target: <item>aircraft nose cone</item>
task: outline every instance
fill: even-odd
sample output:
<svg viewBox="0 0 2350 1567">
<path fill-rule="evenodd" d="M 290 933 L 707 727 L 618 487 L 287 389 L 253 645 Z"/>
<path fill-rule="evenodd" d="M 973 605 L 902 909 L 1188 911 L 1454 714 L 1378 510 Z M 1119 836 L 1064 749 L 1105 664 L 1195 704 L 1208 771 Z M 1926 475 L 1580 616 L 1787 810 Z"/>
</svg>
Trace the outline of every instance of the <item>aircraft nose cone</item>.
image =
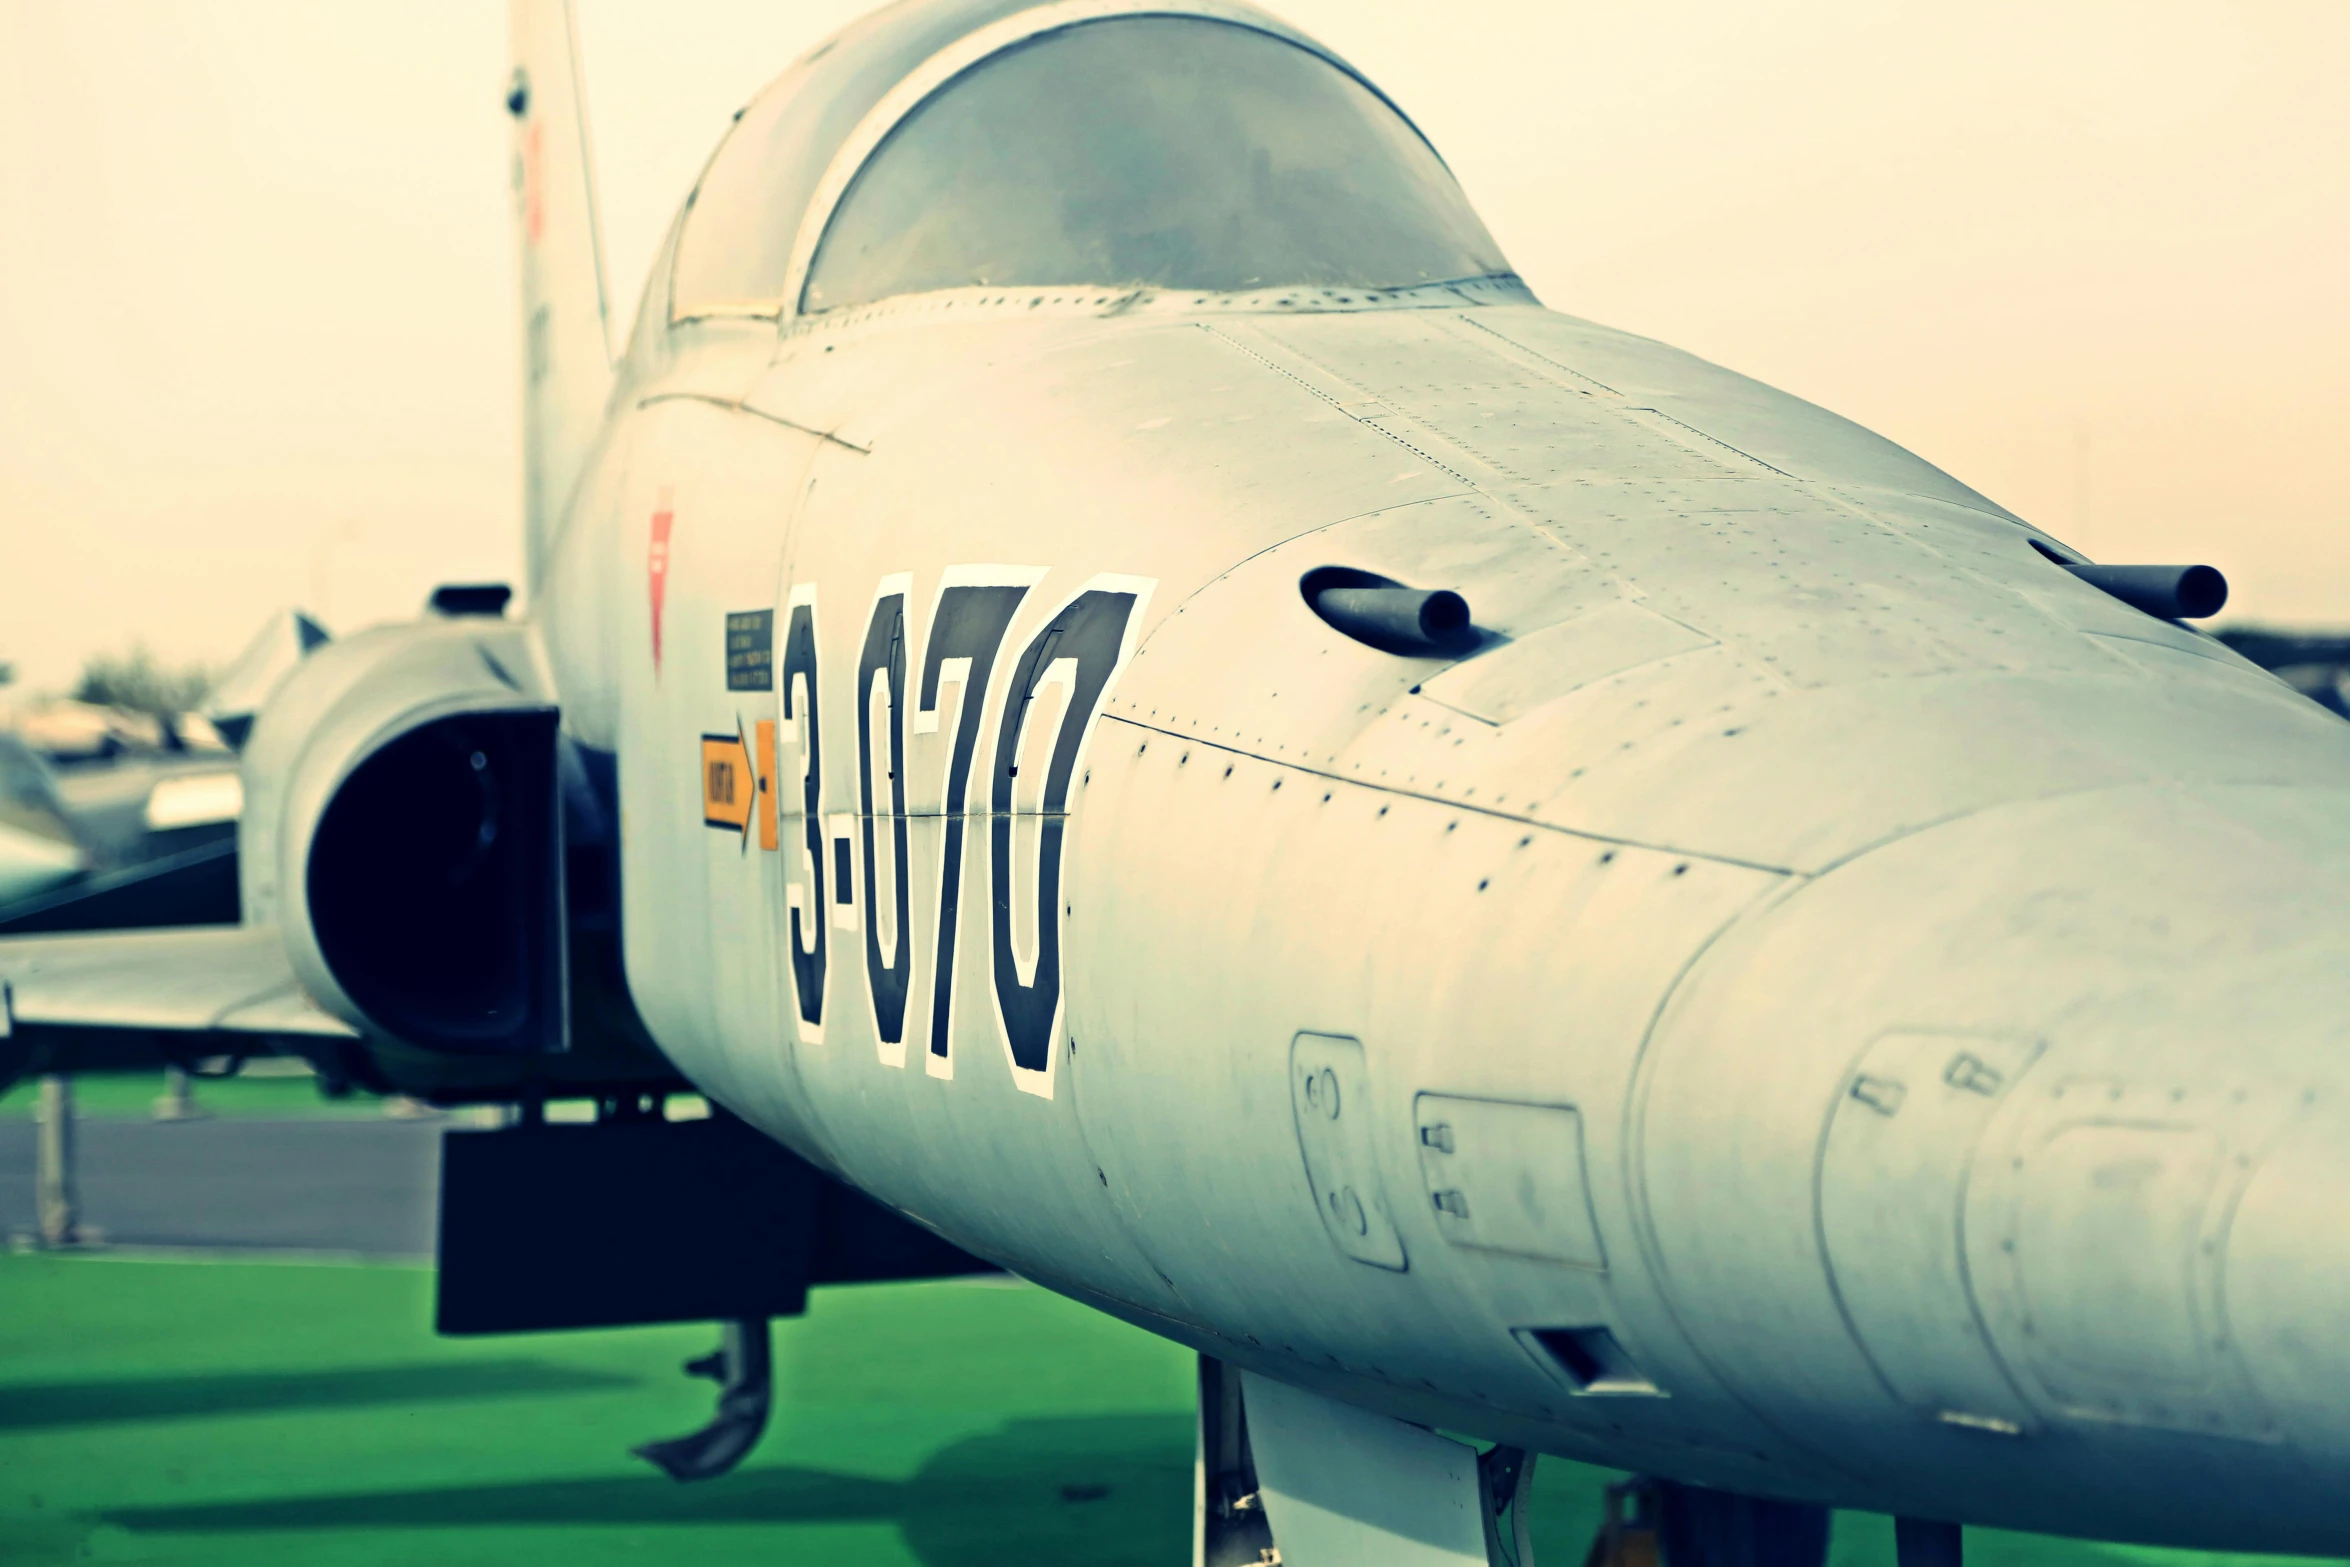
<svg viewBox="0 0 2350 1567">
<path fill-rule="evenodd" d="M 2005 1503 L 2024 1526 L 2082 1529 L 2080 1508 L 2103 1495 L 2117 1539 L 2164 1527 L 2294 1550 L 2339 1549 L 2350 1537 L 2318 1479 L 2350 1470 L 2350 1049 L 2350 793 L 2277 787 L 2180 790 L 2146 787 L 2083 793 L 1982 812 L 1887 844 L 1796 888 L 1734 929 L 1700 962 L 1653 1035 L 1639 1114 L 1648 1225 L 1694 1335 L 1753 1399 L 1861 1467 L 1898 1470 L 1909 1454 L 1960 1475 L 2013 1447 Z M 1898 1504 L 1953 1517 L 1981 1503 L 1913 1493 Z"/>
</svg>

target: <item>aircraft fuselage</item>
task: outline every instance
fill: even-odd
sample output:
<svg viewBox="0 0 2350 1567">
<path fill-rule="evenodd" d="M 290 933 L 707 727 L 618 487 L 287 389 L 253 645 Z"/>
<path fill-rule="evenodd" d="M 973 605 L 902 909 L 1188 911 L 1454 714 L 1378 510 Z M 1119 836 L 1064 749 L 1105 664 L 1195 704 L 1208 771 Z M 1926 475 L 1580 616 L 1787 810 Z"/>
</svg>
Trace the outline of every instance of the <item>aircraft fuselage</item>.
<svg viewBox="0 0 2350 1567">
<path fill-rule="evenodd" d="M 1821 410 L 1657 344 L 1552 313 L 1502 283 L 1391 294 L 965 290 L 787 323 L 713 321 L 640 335 L 536 609 L 573 739 L 617 756 L 628 980 L 660 1047 L 718 1102 L 966 1248 L 1213 1355 L 1431 1425 L 1737 1489 L 2070 1532 L 2296 1551 L 2350 1548 L 2330 1486 L 2350 1452 L 2337 1321 L 2345 1251 L 2299 1217 L 2339 1211 L 2339 879 L 2350 849 L 2350 730 L 2203 636 L 2123 607 L 2059 568 L 2060 546 L 1905 451 Z M 1464 594 L 1481 637 L 1470 657 L 1408 658 L 1350 641 L 1307 607 L 1299 579 L 1329 565 Z"/>
</svg>

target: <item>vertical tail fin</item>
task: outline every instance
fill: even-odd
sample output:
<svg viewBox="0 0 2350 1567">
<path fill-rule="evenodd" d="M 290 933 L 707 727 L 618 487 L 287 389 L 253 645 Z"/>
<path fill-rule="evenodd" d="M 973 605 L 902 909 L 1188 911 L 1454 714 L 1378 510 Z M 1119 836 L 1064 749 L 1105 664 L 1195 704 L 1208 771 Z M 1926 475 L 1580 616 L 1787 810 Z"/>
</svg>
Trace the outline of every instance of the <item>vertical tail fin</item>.
<svg viewBox="0 0 2350 1567">
<path fill-rule="evenodd" d="M 512 73 L 506 102 L 514 124 L 514 178 L 521 246 L 524 343 L 525 547 L 527 584 L 535 591 L 543 575 L 546 554 L 597 434 L 613 378 L 602 254 L 571 0 L 511 0 Z"/>
</svg>

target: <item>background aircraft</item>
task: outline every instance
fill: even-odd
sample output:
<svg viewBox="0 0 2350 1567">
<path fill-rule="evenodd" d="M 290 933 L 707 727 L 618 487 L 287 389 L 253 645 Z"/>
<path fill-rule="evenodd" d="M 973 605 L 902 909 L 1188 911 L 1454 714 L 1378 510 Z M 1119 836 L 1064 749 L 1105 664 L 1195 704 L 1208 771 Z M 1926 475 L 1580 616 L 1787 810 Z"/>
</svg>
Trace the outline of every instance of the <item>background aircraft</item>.
<svg viewBox="0 0 2350 1567">
<path fill-rule="evenodd" d="M 283 611 L 269 622 L 240 658 L 212 684 L 204 713 L 130 707 L 111 701 L 41 699 L 0 716 L 0 934 L 230 922 L 237 920 L 236 823 L 242 808 L 242 785 L 232 747 L 243 739 L 259 706 L 307 650 L 325 640 L 323 629 L 296 611 Z"/>
<path fill-rule="evenodd" d="M 1817 1559 L 1830 1500 L 1903 1514 L 1905 1557 L 1950 1552 L 1953 1519 L 2277 1549 L 2333 1548 L 2331 1349 L 2311 1341 L 2332 1264 L 2294 1215 L 2336 1203 L 2321 1055 L 2331 799 L 2350 761 L 2340 724 L 2177 622 L 2217 607 L 2208 573 L 2107 569 L 1857 426 L 1652 343 L 1540 310 L 1411 123 L 1338 60 L 1245 7 L 923 5 L 896 8 L 810 56 L 744 115 L 687 205 L 614 372 L 568 38 L 558 10 L 524 7 L 510 85 L 526 268 L 529 621 L 486 588 L 444 589 L 427 620 L 322 648 L 263 711 L 246 752 L 242 926 L 0 948 L 14 1050 L 30 1065 L 172 1033 L 182 1049 L 297 1048 L 335 1074 L 451 1102 L 594 1094 L 602 1122 L 451 1139 L 441 1320 L 457 1332 L 779 1312 L 813 1281 L 969 1265 L 957 1245 L 1201 1349 L 1202 1559 L 1509 1560 L 1529 1452 L 1577 1452 L 1670 1478 L 1661 1528 L 1675 1560 Z M 730 1339 L 721 1422 L 658 1457 L 690 1474 L 738 1457 L 760 1415 L 758 1338 Z M 687 1079 L 808 1162 L 653 1113 Z M 2223 1073 L 2195 1051 L 2259 969 L 2272 1011 Z M 628 1193 L 692 1223 L 616 1222 Z M 2218 1466 L 2228 1486 L 2187 1496 L 2173 1477 Z"/>
<path fill-rule="evenodd" d="M 86 867 L 87 855 L 68 823 L 53 780 L 38 756 L 12 738 L 0 734 L 0 905 L 37 895 L 72 879 Z"/>
</svg>

